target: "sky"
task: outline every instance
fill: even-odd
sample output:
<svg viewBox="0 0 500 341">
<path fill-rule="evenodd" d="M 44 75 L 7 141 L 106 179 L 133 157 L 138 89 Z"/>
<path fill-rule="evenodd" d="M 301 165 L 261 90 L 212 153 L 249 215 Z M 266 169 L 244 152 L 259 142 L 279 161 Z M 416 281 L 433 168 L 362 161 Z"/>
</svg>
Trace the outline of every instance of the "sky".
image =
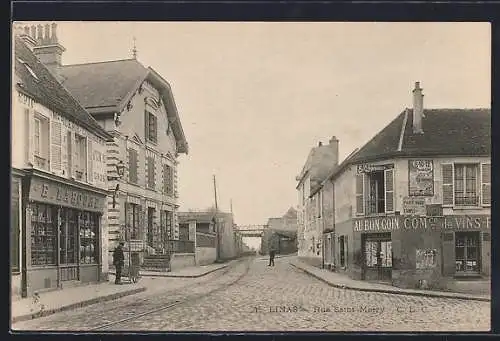
<svg viewBox="0 0 500 341">
<path fill-rule="evenodd" d="M 407 107 L 412 105 L 411 91 L 416 81 L 420 81 L 424 94 L 425 108 L 453 107 L 457 108 L 490 107 L 491 36 L 489 23 L 280 23 L 178 22 L 61 22 L 58 26 L 59 41 L 66 49 L 63 55 L 63 64 L 71 64 L 130 58 L 135 36 L 139 62 L 153 68 L 171 84 L 183 128 L 189 144 L 189 155 L 180 155 L 179 178 L 180 210 L 208 208 L 214 204 L 213 175 L 216 176 L 219 209 L 230 211 L 231 200 L 236 224 L 265 224 L 268 218 L 283 216 L 290 206 L 297 206 L 296 177 L 300 172 L 311 148 L 336 136 L 339 140 L 340 160 L 365 143 Z"/>
</svg>

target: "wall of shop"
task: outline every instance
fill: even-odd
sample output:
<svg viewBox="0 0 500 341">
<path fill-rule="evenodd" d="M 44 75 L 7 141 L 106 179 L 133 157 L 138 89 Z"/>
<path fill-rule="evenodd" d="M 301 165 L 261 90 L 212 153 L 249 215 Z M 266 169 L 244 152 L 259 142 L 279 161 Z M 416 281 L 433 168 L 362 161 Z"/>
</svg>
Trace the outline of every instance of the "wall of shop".
<svg viewBox="0 0 500 341">
<path fill-rule="evenodd" d="M 217 251 L 215 247 L 197 247 L 196 250 L 196 259 L 197 265 L 205 265 L 214 263 L 216 259 L 217 255 Z"/>
</svg>

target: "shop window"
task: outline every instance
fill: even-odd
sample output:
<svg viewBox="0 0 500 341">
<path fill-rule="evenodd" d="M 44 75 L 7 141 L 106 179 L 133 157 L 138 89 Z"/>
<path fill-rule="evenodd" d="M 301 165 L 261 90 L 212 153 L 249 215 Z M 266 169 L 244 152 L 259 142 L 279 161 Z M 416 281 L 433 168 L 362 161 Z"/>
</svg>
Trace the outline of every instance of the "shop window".
<svg viewBox="0 0 500 341">
<path fill-rule="evenodd" d="M 480 269 L 479 261 L 480 259 L 480 255 L 479 232 L 457 232 L 455 235 L 455 263 L 456 267 L 455 269 L 457 273 L 479 273 Z"/>
<path fill-rule="evenodd" d="M 32 203 L 31 226 L 31 262 L 33 266 L 48 265 L 55 265 L 57 257 L 56 243 L 57 219 L 57 208 L 52 206 L 36 203 Z"/>
<path fill-rule="evenodd" d="M 131 203 L 126 203 L 126 223 L 125 240 L 134 240 L 140 238 L 139 233 L 140 222 L 140 218 L 142 207 L 139 205 Z"/>
<path fill-rule="evenodd" d="M 78 256 L 77 238 L 78 234 L 78 211 L 70 209 L 62 208 L 60 210 L 59 241 L 60 253 L 60 260 L 61 264 L 74 264 L 78 262 L 77 258 Z"/>
<path fill-rule="evenodd" d="M 19 182 L 15 181 L 12 181 L 11 186 L 12 186 L 11 191 L 11 233 L 10 231 L 11 239 L 10 248 L 11 268 L 11 272 L 20 272 L 20 234 L 19 203 Z"/>
<path fill-rule="evenodd" d="M 490 170 L 491 166 L 488 162 L 483 164 L 442 164 L 442 173 L 443 183 L 442 187 L 443 197 L 443 206 L 468 207 L 487 206 L 491 206 L 491 177 Z"/>
<path fill-rule="evenodd" d="M 85 264 L 94 264 L 98 263 L 99 259 L 99 243 L 98 239 L 99 221 L 100 216 L 96 213 L 86 212 L 81 212 L 79 218 L 80 242 L 80 263 Z"/>
<path fill-rule="evenodd" d="M 391 241 L 366 240 L 365 243 L 365 262 L 366 266 L 371 267 L 392 267 L 392 245 Z"/>
</svg>

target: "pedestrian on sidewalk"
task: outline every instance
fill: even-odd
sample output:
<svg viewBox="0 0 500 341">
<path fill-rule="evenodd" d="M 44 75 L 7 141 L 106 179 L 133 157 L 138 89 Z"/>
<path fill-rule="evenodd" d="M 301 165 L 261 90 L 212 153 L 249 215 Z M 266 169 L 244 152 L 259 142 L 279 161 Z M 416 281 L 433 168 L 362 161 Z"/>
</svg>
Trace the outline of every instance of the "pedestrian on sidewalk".
<svg viewBox="0 0 500 341">
<path fill-rule="evenodd" d="M 271 248 L 269 252 L 269 265 L 267 266 L 273 266 L 275 265 L 274 261 L 276 250 L 275 252 L 274 248 Z"/>
<path fill-rule="evenodd" d="M 121 284 L 121 277 L 122 269 L 124 265 L 124 254 L 123 250 L 124 242 L 120 242 L 118 246 L 115 249 L 113 253 L 113 264 L 115 267 L 116 271 L 115 280 L 115 284 Z"/>
</svg>

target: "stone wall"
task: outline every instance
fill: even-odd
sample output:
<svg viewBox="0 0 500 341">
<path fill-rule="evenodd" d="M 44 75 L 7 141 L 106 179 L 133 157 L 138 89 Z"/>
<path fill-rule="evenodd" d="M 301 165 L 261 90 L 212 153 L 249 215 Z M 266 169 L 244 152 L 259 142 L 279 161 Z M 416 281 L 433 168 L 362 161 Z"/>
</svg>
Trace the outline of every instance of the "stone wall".
<svg viewBox="0 0 500 341">
<path fill-rule="evenodd" d="M 214 263 L 216 259 L 217 254 L 216 249 L 215 247 L 197 247 L 196 250 L 196 259 L 197 265 L 205 265 Z"/>
<path fill-rule="evenodd" d="M 196 265 L 195 260 L 195 254 L 193 253 L 173 253 L 170 261 L 170 265 L 171 271 L 177 271 L 183 268 L 194 266 Z"/>
</svg>

